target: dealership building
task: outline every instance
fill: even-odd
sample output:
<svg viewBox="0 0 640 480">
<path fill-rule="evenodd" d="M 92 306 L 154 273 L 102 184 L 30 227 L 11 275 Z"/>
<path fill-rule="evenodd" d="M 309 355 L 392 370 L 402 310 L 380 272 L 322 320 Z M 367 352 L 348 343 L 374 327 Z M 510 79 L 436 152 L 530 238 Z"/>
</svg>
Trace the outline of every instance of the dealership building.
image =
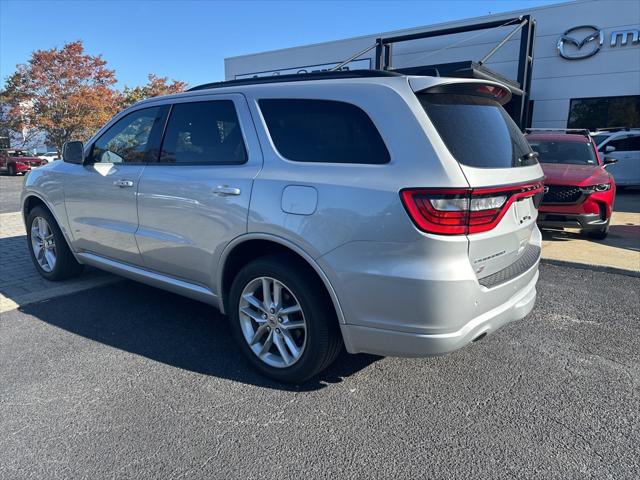
<svg viewBox="0 0 640 480">
<path fill-rule="evenodd" d="M 234 57 L 225 59 L 225 80 L 328 70 L 336 67 L 343 70 L 382 68 L 403 73 L 493 79 L 508 84 L 515 95 L 506 109 L 522 127 L 567 128 L 640 127 L 640 0 L 580 0 L 524 10 L 390 32 L 375 33 L 365 36 Z"/>
</svg>

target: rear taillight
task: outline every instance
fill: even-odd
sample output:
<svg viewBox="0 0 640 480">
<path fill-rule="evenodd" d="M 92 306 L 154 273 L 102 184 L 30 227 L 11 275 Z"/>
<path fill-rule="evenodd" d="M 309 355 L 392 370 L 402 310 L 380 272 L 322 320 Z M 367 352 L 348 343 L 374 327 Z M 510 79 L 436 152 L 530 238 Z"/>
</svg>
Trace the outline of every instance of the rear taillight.
<svg viewBox="0 0 640 480">
<path fill-rule="evenodd" d="M 425 232 L 434 234 L 453 235 L 484 232 L 493 229 L 499 222 L 513 202 L 522 198 L 535 197 L 536 208 L 542 195 L 543 187 L 541 182 L 491 188 L 467 189 L 405 189 L 400 192 L 402 201 L 411 218 L 418 228 Z"/>
</svg>

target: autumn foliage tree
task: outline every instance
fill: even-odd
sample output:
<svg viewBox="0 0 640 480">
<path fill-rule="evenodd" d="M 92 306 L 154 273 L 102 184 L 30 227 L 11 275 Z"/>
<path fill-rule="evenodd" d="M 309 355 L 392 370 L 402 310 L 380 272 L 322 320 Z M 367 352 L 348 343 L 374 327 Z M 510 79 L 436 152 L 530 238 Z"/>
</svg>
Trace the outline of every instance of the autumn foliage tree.
<svg viewBox="0 0 640 480">
<path fill-rule="evenodd" d="M 154 74 L 148 74 L 148 84 L 132 88 L 126 87 L 123 90 L 120 104 L 121 108 L 125 108 L 135 103 L 144 99 L 158 96 L 182 92 L 189 86 L 186 82 L 180 81 L 174 79 L 170 80 L 166 77 L 159 77 Z"/>
<path fill-rule="evenodd" d="M 38 128 L 46 133 L 48 142 L 61 151 L 63 143 L 70 140 L 85 140 L 118 110 L 120 95 L 112 87 L 116 82 L 114 71 L 106 68 L 106 63 L 101 57 L 86 54 L 81 41 L 67 43 L 61 48 L 34 51 L 29 61 L 25 64 L 18 65 L 16 71 L 7 79 L 4 91 L 0 94 L 4 104 L 8 106 L 8 116 L 21 121 L 23 125 Z"/>
</svg>

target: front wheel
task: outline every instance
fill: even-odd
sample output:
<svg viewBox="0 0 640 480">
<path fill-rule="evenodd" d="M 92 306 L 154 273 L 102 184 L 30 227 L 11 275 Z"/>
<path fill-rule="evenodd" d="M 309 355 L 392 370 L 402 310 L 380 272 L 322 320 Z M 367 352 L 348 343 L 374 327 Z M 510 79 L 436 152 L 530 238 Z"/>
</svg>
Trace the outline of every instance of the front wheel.
<svg viewBox="0 0 640 480">
<path fill-rule="evenodd" d="M 298 383 L 308 379 L 328 367 L 336 358 L 342 345 L 336 315 L 330 300 L 324 294 L 324 287 L 314 274 L 287 255 L 276 255 L 260 258 L 246 265 L 237 275 L 231 287 L 229 307 L 233 333 L 244 355 L 253 367 L 265 375 L 275 380 L 287 383 Z"/>
<path fill-rule="evenodd" d="M 62 280 L 78 275 L 82 270 L 82 265 L 76 261 L 66 242 L 65 238 L 51 213 L 40 205 L 30 211 L 27 218 L 27 239 L 31 258 L 39 274 L 47 280 L 57 281 Z"/>
</svg>

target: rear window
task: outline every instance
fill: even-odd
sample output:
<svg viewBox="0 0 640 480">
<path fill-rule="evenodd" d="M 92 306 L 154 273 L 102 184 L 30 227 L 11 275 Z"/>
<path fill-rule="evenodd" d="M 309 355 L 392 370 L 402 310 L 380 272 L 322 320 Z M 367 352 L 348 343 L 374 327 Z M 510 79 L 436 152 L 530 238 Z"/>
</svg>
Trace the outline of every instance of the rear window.
<svg viewBox="0 0 640 480">
<path fill-rule="evenodd" d="M 528 155 L 532 151 L 519 129 L 500 104 L 492 99 L 470 95 L 427 93 L 418 95 L 419 100 L 450 152 L 459 163 L 476 168 L 506 168 L 532 165 L 537 163 L 535 156 Z"/>
<path fill-rule="evenodd" d="M 335 101 L 296 99 L 263 99 L 258 102 L 276 149 L 286 159 L 299 162 L 343 163 L 356 164 L 384 164 L 390 162 L 390 155 L 377 129 L 367 114 L 357 106 L 348 103 Z"/>
<path fill-rule="evenodd" d="M 574 141 L 552 141 L 530 140 L 530 144 L 533 150 L 539 154 L 538 160 L 542 163 L 554 163 L 584 165 L 595 165 L 598 163 L 594 149 L 590 143 Z"/>
</svg>

